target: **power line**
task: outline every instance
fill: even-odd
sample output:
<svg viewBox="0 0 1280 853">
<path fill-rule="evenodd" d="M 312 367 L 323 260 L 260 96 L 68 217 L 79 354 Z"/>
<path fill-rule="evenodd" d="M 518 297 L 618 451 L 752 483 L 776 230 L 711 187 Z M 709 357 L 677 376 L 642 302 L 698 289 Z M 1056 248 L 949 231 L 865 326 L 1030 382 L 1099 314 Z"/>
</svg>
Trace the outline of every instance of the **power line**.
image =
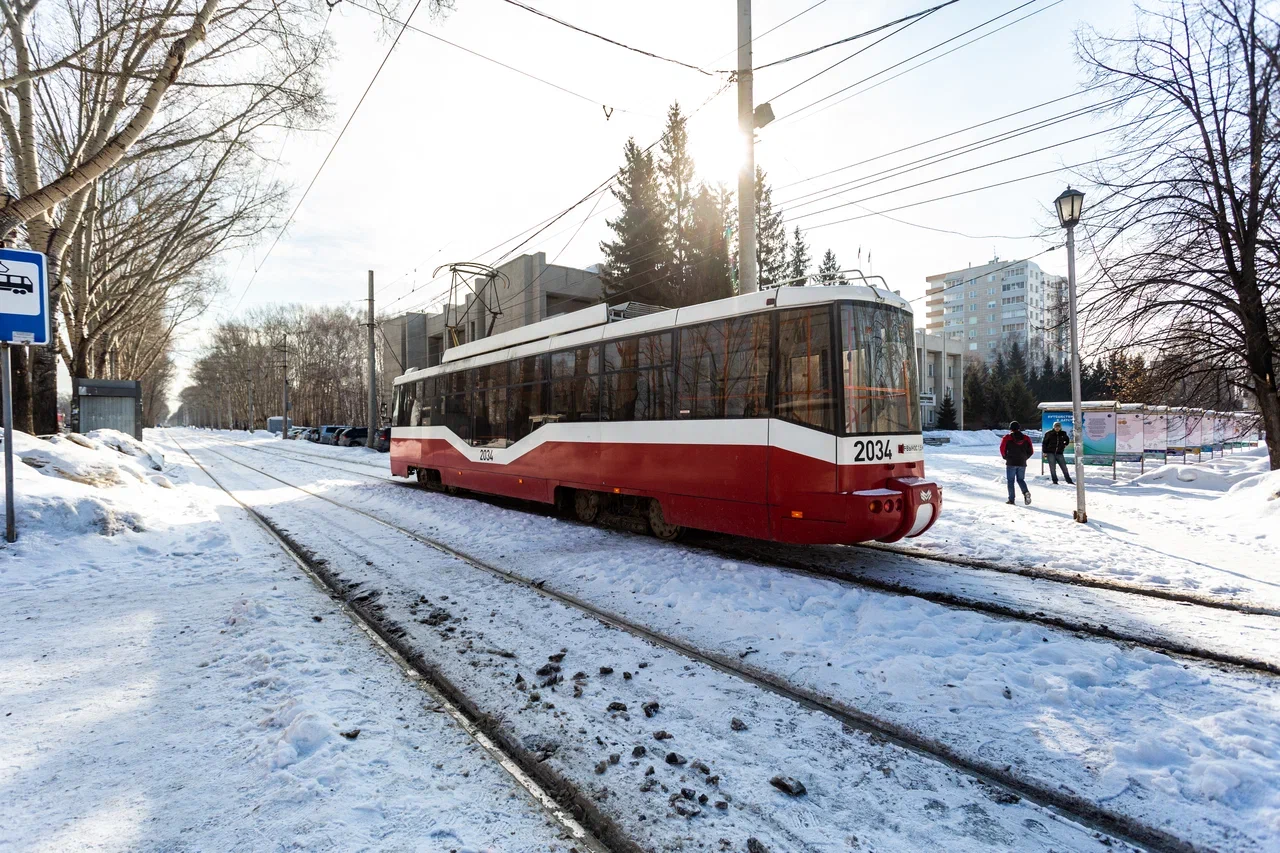
<svg viewBox="0 0 1280 853">
<path fill-rule="evenodd" d="M 1043 12 L 1064 1 L 1057 0 L 1055 2 L 1035 10 L 1021 17 L 961 44 L 936 56 L 915 65 L 863 89 L 851 93 L 847 96 L 802 117 L 795 121 L 802 121 L 867 92 L 931 63 L 947 56 L 964 48 L 998 33 L 1027 19 Z M 782 117 L 778 121 L 795 115 L 806 107 Z M 872 78 L 870 77 L 852 85 L 856 86 Z M 929 50 L 935 49 L 942 45 L 936 45 Z M 911 57 L 904 61 L 910 61 Z"/>
<path fill-rule="evenodd" d="M 770 98 L 764 102 L 769 103 L 788 94 L 801 86 L 806 84 L 846 62 L 856 57 L 920 22 L 934 12 L 930 11 L 922 16 L 914 17 L 908 20 L 899 27 L 842 59 L 808 77 Z"/>
<path fill-rule="evenodd" d="M 777 119 L 779 121 L 794 115 L 885 73 L 990 24 L 1040 0 L 1027 0 L 1018 6 L 998 15 L 928 48 L 904 59 L 877 72 L 814 101 Z M 1063 2 L 1063 0 L 1056 0 L 1050 6 Z"/>
<path fill-rule="evenodd" d="M 926 17 L 943 8 L 960 1 L 958 0 L 945 0 L 947 1 L 933 7 L 897 19 L 878 26 L 872 29 L 786 57 L 753 67 L 753 72 L 769 68 L 808 56 L 836 46 L 868 36 L 905 22 Z"/>
<path fill-rule="evenodd" d="M 309 194 L 346 132 L 395 49 L 422 1 L 415 0 L 415 5 L 384 56 L 361 96 L 299 200 L 277 233 L 261 263 L 257 266 L 233 308 L 232 313 L 236 311 L 250 288 L 256 279 L 258 273 L 265 264 L 278 242 Z"/>
<path fill-rule="evenodd" d="M 696 71 L 707 76 L 729 73 L 722 71 L 709 71 L 698 66 L 679 60 L 667 57 L 639 48 L 624 43 L 568 22 L 517 0 L 501 0 L 504 2 L 574 31 L 605 42 L 631 52 Z"/>
<path fill-rule="evenodd" d="M 788 183 L 774 187 L 774 189 L 784 189 L 824 177 L 919 147 L 992 124 L 1100 89 L 1110 85 L 1103 83 L 1049 100 L 943 134 L 887 152 Z"/>
<path fill-rule="evenodd" d="M 410 25 L 407 21 L 403 22 L 385 13 L 376 7 L 367 6 L 357 0 L 345 0 L 357 8 L 380 17 L 389 22 L 398 24 L 415 32 L 523 76 L 593 105 L 603 107 L 607 112 L 615 109 L 620 112 L 635 114 L 641 114 L 621 107 L 612 107 L 599 100 L 580 93 L 484 54 L 451 41 L 427 30 Z"/>
<path fill-rule="evenodd" d="M 858 201 L 866 201 L 945 180 L 995 165 L 999 165 L 1023 157 L 1053 149 L 1061 145 L 1071 144 L 1086 139 L 1105 134 L 1153 119 L 1177 113 L 1177 108 L 1164 113 L 1141 117 L 1130 122 L 1105 128 L 1067 140 L 974 166 L 865 197 Z M 849 202 L 820 210 L 799 214 L 791 219 L 800 219 L 832 211 L 853 203 Z M 891 175 L 867 181 L 864 186 L 899 175 Z M 926 166 L 920 166 L 898 173 L 903 174 Z"/>
</svg>

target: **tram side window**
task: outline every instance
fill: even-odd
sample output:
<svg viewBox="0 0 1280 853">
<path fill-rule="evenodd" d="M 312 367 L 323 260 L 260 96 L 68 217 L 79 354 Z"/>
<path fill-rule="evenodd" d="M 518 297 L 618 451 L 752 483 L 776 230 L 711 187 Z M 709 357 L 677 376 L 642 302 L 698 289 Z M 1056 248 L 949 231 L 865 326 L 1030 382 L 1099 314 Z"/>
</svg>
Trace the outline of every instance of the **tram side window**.
<svg viewBox="0 0 1280 853">
<path fill-rule="evenodd" d="M 394 426 L 405 427 L 410 425 L 410 414 L 413 404 L 413 393 L 414 383 L 406 383 L 396 386 L 393 420 Z"/>
<path fill-rule="evenodd" d="M 417 398 L 421 413 L 420 418 L 422 426 L 437 426 L 442 424 L 442 402 L 437 387 L 437 377 L 432 376 L 425 379 L 417 384 Z"/>
<path fill-rule="evenodd" d="M 509 381 L 513 384 L 507 390 L 508 415 L 507 434 L 509 442 L 514 443 L 529 434 L 542 423 L 544 414 L 543 401 L 543 391 L 546 383 L 544 373 L 545 356 L 529 356 L 511 361 Z"/>
<path fill-rule="evenodd" d="M 559 352 L 551 354 L 551 408 L 549 414 L 564 422 L 595 421 L 600 419 L 599 387 L 600 345 Z"/>
<path fill-rule="evenodd" d="M 472 378 L 472 410 L 474 425 L 471 441 L 472 446 L 507 447 L 507 408 L 506 403 L 507 365 L 505 361 L 497 364 L 483 366 L 470 371 Z"/>
<path fill-rule="evenodd" d="M 471 397 L 468 391 L 467 372 L 460 370 L 449 374 L 437 377 L 438 381 L 444 388 L 444 425 L 465 441 L 471 441 L 471 420 L 470 403 Z"/>
<path fill-rule="evenodd" d="M 840 308 L 841 358 L 845 398 L 844 429 L 847 434 L 888 434 L 920 431 L 919 420 L 916 366 L 911 316 L 900 309 L 880 304 L 842 304 Z"/>
<path fill-rule="evenodd" d="M 617 421 L 666 419 L 670 417 L 672 389 L 672 335 L 667 332 L 634 339 L 611 341 L 604 345 L 604 399 L 602 405 L 602 419 Z"/>
<path fill-rule="evenodd" d="M 740 418 L 767 417 L 767 401 L 770 343 L 770 322 L 768 314 L 713 322 L 681 330 L 678 413 L 681 418 Z"/>
<path fill-rule="evenodd" d="M 778 312 L 778 341 L 775 370 L 776 382 L 775 415 L 780 419 L 803 424 L 834 433 L 835 419 L 831 324 L 829 307 L 821 306 Z"/>
</svg>

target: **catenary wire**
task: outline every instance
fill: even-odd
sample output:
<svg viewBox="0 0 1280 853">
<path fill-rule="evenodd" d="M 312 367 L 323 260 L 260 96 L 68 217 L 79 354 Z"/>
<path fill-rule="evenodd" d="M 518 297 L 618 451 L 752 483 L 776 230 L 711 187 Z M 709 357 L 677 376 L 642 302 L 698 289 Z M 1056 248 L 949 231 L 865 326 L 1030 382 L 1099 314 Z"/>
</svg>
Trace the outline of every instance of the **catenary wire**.
<svg viewBox="0 0 1280 853">
<path fill-rule="evenodd" d="M 422 1 L 415 0 L 415 5 L 390 46 L 359 99 L 292 211 L 281 226 L 262 260 L 255 269 L 232 310 L 233 315 L 239 307 L 255 280 L 258 273 L 266 263 L 275 247 L 312 189 L 361 107 L 395 49 Z"/>
<path fill-rule="evenodd" d="M 880 25 L 872 29 L 789 56 L 753 67 L 753 72 L 769 68 L 818 53 L 818 52 L 874 34 L 898 24 L 925 17 L 945 7 L 960 1 L 958 0 L 948 0 L 938 5 Z"/>
<path fill-rule="evenodd" d="M 920 16 L 912 17 L 900 26 L 834 63 L 767 99 L 764 103 L 770 103 L 788 94 L 846 62 L 853 59 L 924 20 L 937 10 L 933 9 Z"/>
<path fill-rule="evenodd" d="M 839 99 L 795 120 L 795 122 L 803 121 L 898 78 L 971 45 L 987 38 L 1058 5 L 1062 0 L 1056 2 L 1032 11 L 1025 15 L 941 53 L 891 76 Z M 776 121 L 790 118 L 807 107 L 784 116 Z M 855 82 L 854 86 L 861 84 Z"/>
<path fill-rule="evenodd" d="M 781 121 L 838 95 L 941 47 L 980 29 L 1041 0 L 1027 0 L 1019 5 L 945 40 L 876 72 L 854 83 L 833 92 L 779 117 L 775 121 Z M 1063 2 L 1063 0 L 1054 0 L 1046 9 Z"/>
<path fill-rule="evenodd" d="M 501 1 L 569 29 L 634 53 L 686 68 L 700 73 L 707 76 L 729 73 L 724 71 L 710 71 L 693 64 L 668 57 L 624 43 L 566 21 L 536 8 L 515 0 L 501 0 Z"/>
</svg>

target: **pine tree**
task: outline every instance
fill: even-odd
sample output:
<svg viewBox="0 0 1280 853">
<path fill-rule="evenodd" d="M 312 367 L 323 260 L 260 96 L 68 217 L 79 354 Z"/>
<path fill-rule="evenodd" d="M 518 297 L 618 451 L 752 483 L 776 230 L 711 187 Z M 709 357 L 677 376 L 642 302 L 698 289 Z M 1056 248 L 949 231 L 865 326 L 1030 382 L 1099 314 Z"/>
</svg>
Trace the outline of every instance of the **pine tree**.
<svg viewBox="0 0 1280 853">
<path fill-rule="evenodd" d="M 967 423 L 973 428 L 986 428 L 989 422 L 988 395 L 990 380 L 990 371 L 985 362 L 979 359 L 970 359 L 965 365 L 963 392 Z"/>
<path fill-rule="evenodd" d="M 1029 428 L 1038 424 L 1039 418 L 1037 402 L 1027 385 L 1024 376 L 1014 373 L 1004 387 L 1007 408 L 1008 420 L 1018 420 L 1024 427 Z"/>
<path fill-rule="evenodd" d="M 730 274 L 726 217 L 730 211 L 727 194 L 722 187 L 716 193 L 702 185 L 692 207 L 693 228 L 690 237 L 690 281 L 681 304 L 689 305 L 733 296 Z"/>
<path fill-rule="evenodd" d="M 676 297 L 667 304 L 689 304 L 685 291 L 692 287 L 692 239 L 695 228 L 693 207 L 698 191 L 694 184 L 694 162 L 688 151 L 687 120 L 676 101 L 669 109 L 665 132 L 662 139 L 657 167 L 659 176 L 660 195 L 666 230 L 666 251 L 662 266 L 670 271 L 669 286 Z"/>
<path fill-rule="evenodd" d="M 787 277 L 789 286 L 804 286 L 809 282 L 808 273 L 811 262 L 809 247 L 804 241 L 801 229 L 797 225 L 794 230 L 794 239 L 791 250 L 791 258 Z"/>
<path fill-rule="evenodd" d="M 605 300 L 610 304 L 634 300 L 659 305 L 669 304 L 671 294 L 662 265 L 662 249 L 666 238 L 660 193 L 654 161 L 650 153 L 639 148 L 632 137 L 624 146 L 624 164 L 619 172 L 613 194 L 623 209 L 616 219 L 606 221 L 617 239 L 599 244 L 605 258 L 603 274 Z"/>
<path fill-rule="evenodd" d="M 815 278 L 817 283 L 823 285 L 832 285 L 845 283 L 846 279 L 840 271 L 839 263 L 832 249 L 827 249 L 818 268 Z"/>
<path fill-rule="evenodd" d="M 774 287 L 786 277 L 788 262 L 785 225 L 781 210 L 775 210 L 772 202 L 771 189 L 766 182 L 764 171 L 757 165 L 756 172 L 756 206 L 757 258 L 760 289 Z"/>
<path fill-rule="evenodd" d="M 958 429 L 957 414 L 956 409 L 949 390 L 945 394 L 937 412 L 937 428 L 943 430 L 954 430 Z"/>
<path fill-rule="evenodd" d="M 1010 376 L 1020 376 L 1025 378 L 1028 374 L 1028 366 L 1023 349 L 1016 340 L 1011 343 L 1009 348 L 1007 362 L 1008 371 Z"/>
</svg>

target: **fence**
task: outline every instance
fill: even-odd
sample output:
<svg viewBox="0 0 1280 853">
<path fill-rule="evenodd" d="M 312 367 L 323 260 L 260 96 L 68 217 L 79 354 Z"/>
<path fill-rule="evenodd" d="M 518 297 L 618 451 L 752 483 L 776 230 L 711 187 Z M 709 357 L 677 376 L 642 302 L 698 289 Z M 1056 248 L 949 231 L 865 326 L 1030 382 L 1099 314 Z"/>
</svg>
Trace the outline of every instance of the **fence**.
<svg viewBox="0 0 1280 853">
<path fill-rule="evenodd" d="M 1115 401 L 1082 402 L 1083 434 L 1083 465 L 1110 466 L 1115 480 L 1117 463 L 1138 463 L 1143 472 L 1147 460 L 1161 464 L 1200 462 L 1207 456 L 1211 459 L 1242 448 L 1258 446 L 1262 440 L 1260 414 L 1249 412 L 1222 412 L 1193 408 L 1120 403 Z M 1072 403 L 1040 403 L 1043 430 L 1050 430 L 1055 422 L 1061 422 L 1066 430 L 1074 432 Z M 1066 456 L 1074 462 L 1074 441 L 1066 446 Z"/>
</svg>

